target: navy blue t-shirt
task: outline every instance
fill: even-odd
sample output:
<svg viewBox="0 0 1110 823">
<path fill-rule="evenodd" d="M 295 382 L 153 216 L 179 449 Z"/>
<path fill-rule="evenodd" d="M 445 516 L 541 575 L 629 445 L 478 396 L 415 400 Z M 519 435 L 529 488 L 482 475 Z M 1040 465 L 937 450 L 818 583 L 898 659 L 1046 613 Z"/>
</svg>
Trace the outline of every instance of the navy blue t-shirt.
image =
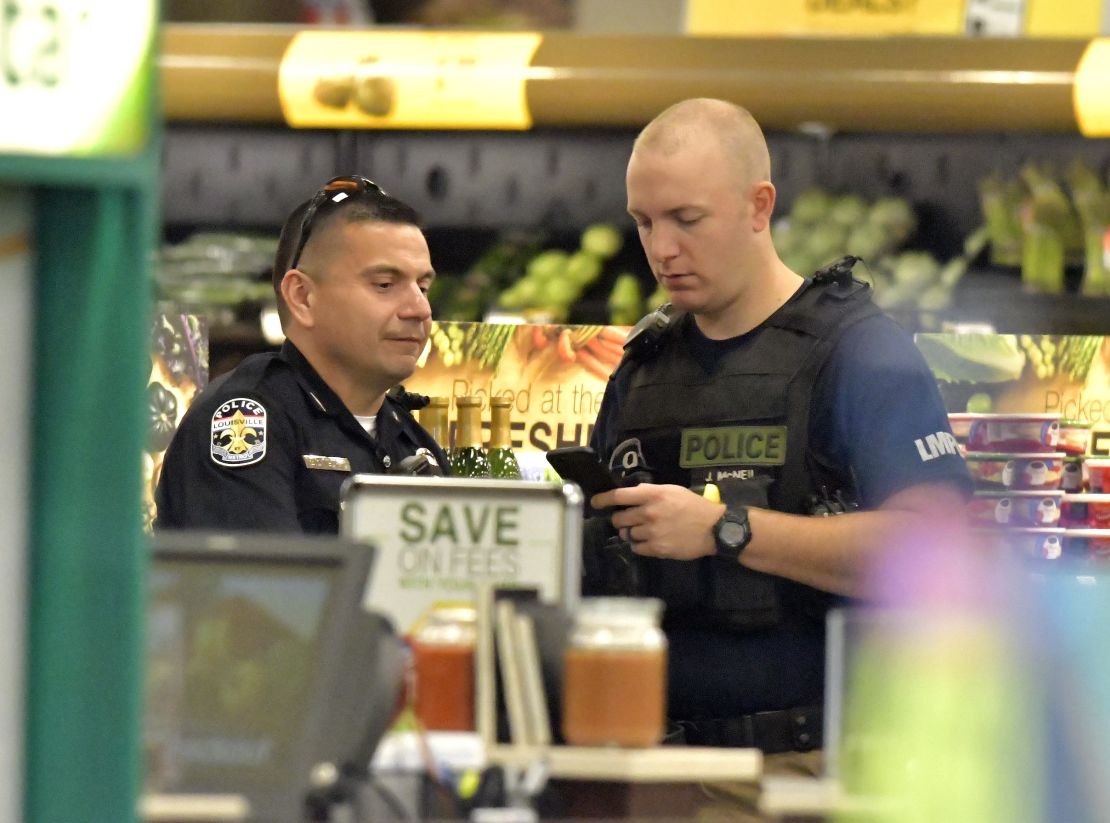
<svg viewBox="0 0 1110 823">
<path fill-rule="evenodd" d="M 951 430 L 933 375 L 907 333 L 886 315 L 874 315 L 844 331 L 819 375 L 811 398 L 810 446 L 853 477 L 861 507 L 874 510 L 895 493 L 921 483 L 945 482 L 969 495 L 972 484 L 961 456 L 951 454 L 934 455 L 928 437 Z M 773 628 L 746 633 L 684 628 L 669 631 L 669 715 L 676 719 L 721 718 L 756 712 L 819 704 L 823 699 L 825 640 L 823 625 L 800 617 Z M 626 366 L 615 374 L 608 385 L 590 443 L 605 462 L 624 436 L 619 430 L 620 410 L 634 369 Z M 752 334 L 721 341 L 707 339 L 693 323 L 687 325 L 688 342 L 694 357 L 706 366 L 751 341 Z"/>
</svg>

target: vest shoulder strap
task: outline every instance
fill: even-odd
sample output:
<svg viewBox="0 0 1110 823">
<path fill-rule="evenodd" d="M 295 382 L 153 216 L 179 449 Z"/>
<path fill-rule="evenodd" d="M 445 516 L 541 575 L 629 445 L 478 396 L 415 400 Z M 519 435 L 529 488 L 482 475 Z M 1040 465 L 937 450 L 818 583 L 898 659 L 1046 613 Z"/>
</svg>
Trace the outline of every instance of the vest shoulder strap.
<svg viewBox="0 0 1110 823">
<path fill-rule="evenodd" d="M 624 353 L 622 364 L 630 360 L 643 360 L 652 358 L 660 351 L 668 337 L 680 326 L 685 313 L 677 309 L 669 302 L 639 320 L 629 333 L 623 345 Z"/>
<path fill-rule="evenodd" d="M 803 287 L 804 292 L 766 321 L 768 325 L 797 332 L 820 339 L 834 337 L 838 332 L 860 320 L 882 312 L 871 300 L 871 288 L 869 284 L 853 279 L 846 283 L 809 279 Z"/>
</svg>

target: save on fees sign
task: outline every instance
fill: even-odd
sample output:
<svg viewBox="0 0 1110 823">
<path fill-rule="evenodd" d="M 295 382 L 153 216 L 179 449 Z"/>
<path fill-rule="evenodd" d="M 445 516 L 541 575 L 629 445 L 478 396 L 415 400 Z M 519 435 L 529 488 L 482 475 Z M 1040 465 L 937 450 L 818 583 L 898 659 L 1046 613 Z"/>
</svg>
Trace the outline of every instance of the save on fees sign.
<svg viewBox="0 0 1110 823">
<path fill-rule="evenodd" d="M 157 0 L 0 0 L 0 154 L 24 154 L 85 156 L 134 154 L 145 145 L 149 131 L 148 118 Z"/>
</svg>

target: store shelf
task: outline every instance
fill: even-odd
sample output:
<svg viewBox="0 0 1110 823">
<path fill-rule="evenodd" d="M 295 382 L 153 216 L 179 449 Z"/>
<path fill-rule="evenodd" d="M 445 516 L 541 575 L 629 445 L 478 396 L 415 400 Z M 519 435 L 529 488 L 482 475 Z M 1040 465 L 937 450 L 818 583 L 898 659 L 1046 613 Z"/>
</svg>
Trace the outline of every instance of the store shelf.
<svg viewBox="0 0 1110 823">
<path fill-rule="evenodd" d="M 546 32 L 530 64 L 522 69 L 528 110 L 537 126 L 640 127 L 667 105 L 690 96 L 717 96 L 744 104 L 767 129 L 796 129 L 812 123 L 830 131 L 963 132 L 1077 132 L 1072 97 L 1076 68 L 1087 45 L 1086 40 L 978 39 L 961 37 L 823 38 L 749 38 L 658 36 L 604 36 Z M 298 31 L 298 27 L 171 24 L 163 28 L 161 71 L 166 116 L 171 120 L 284 123 L 278 92 L 278 72 L 285 49 Z"/>
<path fill-rule="evenodd" d="M 355 171 L 372 177 L 418 209 L 429 228 L 495 229 L 542 226 L 551 231 L 573 231 L 599 219 L 626 223 L 623 174 L 635 132 L 627 129 L 539 129 L 529 132 L 398 132 L 296 131 L 284 127 L 171 124 L 166 133 L 163 164 L 163 219 L 168 225 L 190 227 L 260 227 L 275 232 L 297 203 L 333 175 Z M 894 193 L 912 199 L 923 219 L 920 237 L 941 256 L 951 256 L 980 219 L 976 182 L 992 170 L 1011 176 L 1029 158 L 1065 163 L 1078 156 L 1099 171 L 1110 164 L 1110 141 L 1060 134 L 842 134 L 822 136 L 767 130 L 780 215 L 785 213 L 796 194 L 813 185 L 858 192 L 868 198 Z"/>
<path fill-rule="evenodd" d="M 624 170 L 637 128 L 671 101 L 694 95 L 717 95 L 747 104 L 766 127 L 778 197 L 777 214 L 785 214 L 797 194 L 814 185 L 865 196 L 901 195 L 913 201 L 921 223 L 913 244 L 946 259 L 960 252 L 963 240 L 981 221 L 977 181 L 993 170 L 1010 177 L 1030 158 L 1063 165 L 1078 157 L 1103 175 L 1110 166 L 1110 141 L 1085 139 L 1077 133 L 1071 108 L 1071 83 L 1085 42 L 946 38 L 759 40 L 670 37 L 589 37 L 565 33 L 546 35 L 529 69 L 526 98 L 537 127 L 527 131 L 294 130 L 284 125 L 277 97 L 277 74 L 283 52 L 298 28 L 280 26 L 166 25 L 162 66 L 168 124 L 164 145 L 162 213 L 168 237 L 182 237 L 197 229 L 276 231 L 297 203 L 333 175 L 356 172 L 368 175 L 418 209 L 428 230 L 434 258 L 446 274 L 462 272 L 498 231 L 541 228 L 558 242 L 601 220 L 631 229 L 625 213 Z M 1022 294 L 1016 273 L 977 271 L 966 277 L 944 321 L 989 323 L 999 330 L 1050 333 L 1104 333 L 1108 301 Z M 632 270 L 647 271 L 639 254 L 627 261 Z"/>
<path fill-rule="evenodd" d="M 987 323 L 1000 333 L 1107 335 L 1110 331 L 1110 297 L 1085 297 L 1076 293 L 1079 272 L 1069 272 L 1069 292 L 1061 294 L 1033 294 L 1022 291 L 1019 272 L 994 269 L 973 271 L 962 280 L 954 295 L 954 304 L 942 315 L 945 322 L 966 324 Z"/>
</svg>

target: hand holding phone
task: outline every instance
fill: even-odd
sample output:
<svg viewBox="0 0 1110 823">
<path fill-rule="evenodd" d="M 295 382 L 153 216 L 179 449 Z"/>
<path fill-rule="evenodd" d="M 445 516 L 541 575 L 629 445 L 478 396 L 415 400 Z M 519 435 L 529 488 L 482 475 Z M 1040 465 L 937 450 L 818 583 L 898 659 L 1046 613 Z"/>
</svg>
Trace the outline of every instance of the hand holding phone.
<svg viewBox="0 0 1110 823">
<path fill-rule="evenodd" d="M 577 483 L 588 500 L 597 494 L 616 489 L 618 485 L 609 469 L 601 462 L 592 448 L 575 446 L 555 449 L 548 451 L 546 456 L 549 463 L 556 471 L 562 479 Z"/>
</svg>

